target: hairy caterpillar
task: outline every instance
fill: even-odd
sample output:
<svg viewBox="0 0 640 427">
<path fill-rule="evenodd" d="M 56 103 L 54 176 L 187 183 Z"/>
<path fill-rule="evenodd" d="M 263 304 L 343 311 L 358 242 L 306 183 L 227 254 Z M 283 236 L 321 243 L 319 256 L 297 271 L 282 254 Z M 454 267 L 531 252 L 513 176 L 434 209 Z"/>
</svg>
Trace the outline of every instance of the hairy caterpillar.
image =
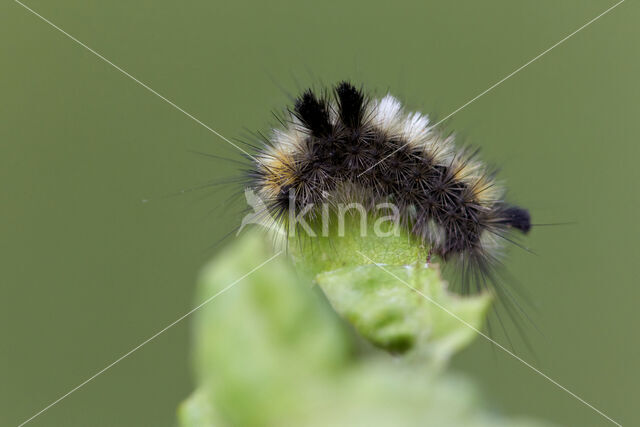
<svg viewBox="0 0 640 427">
<path fill-rule="evenodd" d="M 257 191 L 271 217 L 284 220 L 291 207 L 320 206 L 349 188 L 357 188 L 358 198 L 370 207 L 380 202 L 390 202 L 398 206 L 400 224 L 429 248 L 429 256 L 436 255 L 472 280 L 478 289 L 494 280 L 494 271 L 500 262 L 505 244 L 513 241 L 509 236 L 514 229 L 525 234 L 532 228 L 528 210 L 506 203 L 503 189 L 495 180 L 495 171 L 477 160 L 477 152 L 465 147 L 456 149 L 453 135 L 446 135 L 430 124 L 428 117 L 417 112 L 406 112 L 398 100 L 389 95 L 379 99 L 372 99 L 348 82 L 341 82 L 334 87 L 332 92 L 318 95 L 311 90 L 304 91 L 282 121 L 282 127 L 274 130 L 254 159 L 249 175 L 250 185 Z"/>
</svg>

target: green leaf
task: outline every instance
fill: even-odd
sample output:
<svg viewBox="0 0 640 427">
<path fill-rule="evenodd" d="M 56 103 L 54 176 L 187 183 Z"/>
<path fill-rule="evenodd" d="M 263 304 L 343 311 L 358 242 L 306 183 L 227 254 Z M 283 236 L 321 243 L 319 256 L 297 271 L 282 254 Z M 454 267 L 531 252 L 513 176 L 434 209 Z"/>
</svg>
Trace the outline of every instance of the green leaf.
<svg viewBox="0 0 640 427">
<path fill-rule="evenodd" d="M 471 328 L 481 328 L 491 301 L 489 294 L 461 297 L 448 292 L 436 266 L 427 267 L 419 264 L 408 266 L 381 266 L 371 265 L 348 267 L 317 275 L 316 280 L 327 296 L 333 307 L 355 327 L 359 333 L 376 345 L 392 352 L 401 353 L 414 349 L 436 362 L 444 362 L 455 352 L 471 342 L 478 333 Z"/>
<path fill-rule="evenodd" d="M 198 303 L 208 301 L 213 295 L 220 294 L 195 312 L 193 339 L 197 390 L 179 407 L 178 420 L 182 427 L 368 426 L 372 427 L 440 425 L 455 426 L 541 426 L 534 422 L 504 417 L 485 409 L 482 398 L 470 382 L 441 370 L 442 364 L 426 363 L 435 360 L 443 361 L 473 337 L 457 321 L 440 312 L 420 295 L 375 265 L 351 266 L 319 274 L 317 281 L 329 297 L 331 305 L 306 276 L 300 276 L 284 253 L 256 269 L 274 254 L 258 233 L 244 235 L 205 268 L 198 284 Z M 422 267 L 384 266 L 388 270 L 470 323 L 480 325 L 482 313 L 489 304 L 488 297 L 461 298 L 448 294 L 436 270 Z M 374 343 L 394 342 L 399 335 L 411 336 L 414 358 L 396 358 L 381 350 L 355 354 L 354 336 L 332 306 Z"/>
<path fill-rule="evenodd" d="M 334 215 L 330 215 L 325 232 L 322 231 L 322 225 L 319 220 L 311 224 L 316 235 L 311 237 L 304 233 L 299 232 L 289 237 L 289 250 L 298 267 L 312 276 L 321 273 L 351 266 L 358 266 L 368 263 L 362 254 L 377 262 L 392 265 L 403 265 L 426 259 L 427 249 L 421 246 L 412 235 L 398 226 L 394 235 L 381 235 L 379 230 L 388 231 L 381 226 L 376 226 L 377 219 L 370 215 L 366 217 L 366 221 L 362 224 L 358 215 L 347 214 L 342 228 Z"/>
<path fill-rule="evenodd" d="M 199 384 L 203 385 L 218 413 L 234 425 L 262 425 L 260 420 L 274 419 L 280 414 L 285 413 L 297 395 L 291 392 L 300 384 L 312 383 L 308 378 L 319 373 L 329 373 L 343 366 L 350 353 L 350 343 L 339 319 L 308 281 L 305 285 L 285 255 L 281 254 L 251 274 L 247 274 L 274 254 L 260 234 L 246 234 L 205 268 L 199 282 L 198 301 L 203 301 L 219 292 L 242 277 L 246 277 L 195 313 L 193 343 L 194 341 L 196 374 Z"/>
<path fill-rule="evenodd" d="M 301 235 L 289 239 L 297 265 L 315 279 L 336 311 L 353 325 L 361 335 L 375 345 L 394 353 L 404 353 L 415 349 L 426 362 L 445 363 L 452 354 L 471 342 L 477 333 L 471 327 L 480 330 L 491 302 L 490 294 L 486 293 L 475 296 L 460 297 L 448 292 L 436 265 L 425 268 L 426 249 L 418 244 L 413 236 L 399 227 L 394 235 L 382 235 L 374 217 L 368 216 L 362 224 L 359 215 L 346 215 L 342 228 L 334 215 L 323 233 L 320 219 L 311 225 L 317 236 L 312 237 Z M 375 265 L 371 261 L 384 264 Z"/>
<path fill-rule="evenodd" d="M 227 424 L 222 420 L 216 414 L 208 393 L 203 389 L 198 389 L 181 404 L 178 409 L 178 421 L 180 426 L 216 427 L 223 427 Z"/>
</svg>

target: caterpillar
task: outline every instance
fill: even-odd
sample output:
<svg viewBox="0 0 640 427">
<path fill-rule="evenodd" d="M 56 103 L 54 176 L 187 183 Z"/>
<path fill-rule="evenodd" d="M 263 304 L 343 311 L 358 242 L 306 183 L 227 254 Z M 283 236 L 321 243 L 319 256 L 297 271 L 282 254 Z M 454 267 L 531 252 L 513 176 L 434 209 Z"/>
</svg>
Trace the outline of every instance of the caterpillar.
<svg viewBox="0 0 640 427">
<path fill-rule="evenodd" d="M 407 112 L 399 101 L 389 94 L 379 99 L 368 97 L 363 90 L 346 81 L 342 81 L 329 90 L 317 93 L 310 89 L 303 92 L 280 121 L 282 126 L 273 130 L 253 160 L 248 179 L 273 218 L 283 219 L 292 206 L 298 209 L 308 206 L 318 207 L 347 188 L 357 188 L 361 199 L 369 206 L 382 202 L 392 202 L 398 207 L 399 223 L 429 249 L 428 259 L 433 254 L 474 280 L 478 289 L 494 280 L 494 271 L 501 261 L 506 244 L 514 241 L 510 236 L 515 231 L 525 234 L 532 228 L 528 210 L 505 202 L 505 190 L 496 180 L 497 171 L 478 160 L 478 151 L 465 146 L 456 148 L 454 134 L 446 135 L 429 121 L 429 117 L 418 112 Z"/>
</svg>

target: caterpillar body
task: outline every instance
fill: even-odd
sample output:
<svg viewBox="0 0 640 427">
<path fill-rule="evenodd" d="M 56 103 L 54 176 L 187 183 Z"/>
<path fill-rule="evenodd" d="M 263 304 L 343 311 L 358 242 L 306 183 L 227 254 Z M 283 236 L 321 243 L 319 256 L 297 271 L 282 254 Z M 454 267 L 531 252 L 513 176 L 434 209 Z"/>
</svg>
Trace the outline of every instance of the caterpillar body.
<svg viewBox="0 0 640 427">
<path fill-rule="evenodd" d="M 340 82 L 330 91 L 318 94 L 310 89 L 303 93 L 281 121 L 282 127 L 275 129 L 254 159 L 249 175 L 250 184 L 256 191 L 273 218 L 285 218 L 292 205 L 300 209 L 304 206 L 320 206 L 338 195 L 344 199 L 346 189 L 357 189 L 359 200 L 370 206 L 389 201 L 398 207 L 400 224 L 447 264 L 453 263 L 456 269 L 473 279 L 478 288 L 492 281 L 495 269 L 499 265 L 506 243 L 514 241 L 510 236 L 513 230 L 526 233 L 532 228 L 528 211 L 504 201 L 505 191 L 495 178 L 496 171 L 477 160 L 477 150 L 454 146 L 454 135 L 447 135 L 431 124 L 428 117 L 418 112 L 407 112 L 396 98 L 388 95 L 380 99 L 369 98 L 362 90 L 347 82 Z"/>
</svg>

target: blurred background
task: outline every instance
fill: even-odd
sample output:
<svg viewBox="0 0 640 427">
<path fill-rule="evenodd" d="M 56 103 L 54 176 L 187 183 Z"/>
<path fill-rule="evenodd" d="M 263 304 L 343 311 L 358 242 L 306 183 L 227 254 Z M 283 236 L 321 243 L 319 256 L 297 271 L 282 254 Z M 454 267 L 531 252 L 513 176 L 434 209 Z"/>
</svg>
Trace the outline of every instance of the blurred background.
<svg viewBox="0 0 640 427">
<path fill-rule="evenodd" d="M 235 187 L 217 188 L 174 197 L 165 196 L 213 180 L 238 176 L 238 164 L 192 154 L 195 150 L 240 160 L 240 152 L 17 4 L 7 0 L 0 5 L 0 207 L 0 337 L 0 425 L 17 425 L 189 310 L 194 299 L 195 278 L 204 262 L 225 246 L 215 243 L 241 221 L 235 209 L 223 209 Z M 538 308 L 529 313 L 537 328 L 526 332 L 535 352 L 518 345 L 517 354 L 625 426 L 640 423 L 634 404 L 638 393 L 640 345 L 636 326 L 640 289 L 637 285 L 639 183 L 640 84 L 639 33 L 640 5 L 629 0 L 448 120 L 445 128 L 457 131 L 462 140 L 482 147 L 484 159 L 502 166 L 500 177 L 508 182 L 511 200 L 530 208 L 535 223 L 575 221 L 576 225 L 534 228 L 526 243 L 537 255 L 513 248 L 507 265 Z M 614 4 L 609 1 L 475 1 L 317 2 L 125 1 L 27 1 L 28 6 L 227 137 L 236 139 L 250 130 L 269 130 L 272 114 L 289 103 L 288 96 L 307 86 L 349 78 L 381 95 L 389 90 L 413 108 L 442 118 Z M 188 320 L 174 327 L 33 421 L 33 426 L 174 426 L 176 405 L 192 391 Z M 453 369 L 471 376 L 496 409 L 572 425 L 608 425 L 604 418 L 482 339 L 455 358 Z"/>
</svg>

